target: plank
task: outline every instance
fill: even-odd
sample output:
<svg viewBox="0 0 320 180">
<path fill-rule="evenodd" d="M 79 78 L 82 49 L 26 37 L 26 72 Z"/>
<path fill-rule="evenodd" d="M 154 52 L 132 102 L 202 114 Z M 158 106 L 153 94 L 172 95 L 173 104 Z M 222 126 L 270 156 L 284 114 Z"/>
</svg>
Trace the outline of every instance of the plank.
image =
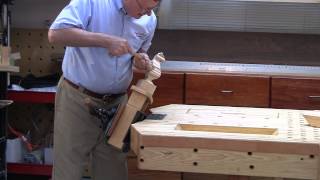
<svg viewBox="0 0 320 180">
<path fill-rule="evenodd" d="M 206 149 L 182 148 L 147 147 L 144 147 L 144 149 L 140 150 L 138 167 L 142 169 L 184 172 L 210 173 L 217 174 L 227 174 L 247 176 L 277 177 L 288 178 L 309 179 L 313 179 L 317 178 L 318 164 L 319 157 L 317 156 L 312 158 L 305 155 L 282 154 L 266 153 L 251 153 L 251 154 L 233 151 L 211 150 Z"/>
<path fill-rule="evenodd" d="M 19 72 L 19 67 L 15 66 L 1 65 L 0 66 L 0 72 Z"/>
</svg>

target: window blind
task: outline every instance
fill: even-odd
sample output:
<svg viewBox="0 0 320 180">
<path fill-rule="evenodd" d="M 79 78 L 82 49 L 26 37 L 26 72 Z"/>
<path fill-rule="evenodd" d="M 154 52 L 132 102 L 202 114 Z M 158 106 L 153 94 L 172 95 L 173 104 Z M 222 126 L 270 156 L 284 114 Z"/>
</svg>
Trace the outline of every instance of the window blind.
<svg viewBox="0 0 320 180">
<path fill-rule="evenodd" d="M 237 31 L 260 32 L 293 33 L 320 34 L 320 0 L 307 0 L 303 1 L 293 0 L 284 0 L 280 1 L 272 0 L 253 1 L 233 0 L 162 0 L 158 13 L 159 19 L 159 29 L 176 29 L 209 30 Z"/>
</svg>

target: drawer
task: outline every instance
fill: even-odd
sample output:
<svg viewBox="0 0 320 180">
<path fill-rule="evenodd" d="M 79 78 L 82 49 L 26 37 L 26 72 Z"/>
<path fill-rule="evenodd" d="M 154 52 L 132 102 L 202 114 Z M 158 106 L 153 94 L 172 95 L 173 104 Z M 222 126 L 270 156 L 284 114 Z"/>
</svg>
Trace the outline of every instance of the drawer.
<svg viewBox="0 0 320 180">
<path fill-rule="evenodd" d="M 263 107 L 269 107 L 270 78 L 266 76 L 252 76 L 230 75 L 203 74 L 189 73 L 191 74 L 186 74 L 186 94 L 185 98 L 186 104 L 197 104 L 212 105 L 235 106 Z"/>
<path fill-rule="evenodd" d="M 274 108 L 302 109 L 309 109 L 311 110 L 316 109 L 320 109 L 320 78 L 299 78 L 277 77 L 272 77 L 271 90 L 271 107 Z"/>
<path fill-rule="evenodd" d="M 153 101 L 154 101 L 151 107 L 156 107 L 171 104 L 183 104 L 184 84 L 184 74 L 182 73 L 162 73 L 160 78 L 153 81 L 153 82 L 157 87 L 153 96 Z M 136 84 L 137 81 L 144 78 L 144 74 L 140 73 L 134 73 L 134 77 L 132 83 L 132 84 Z"/>
</svg>

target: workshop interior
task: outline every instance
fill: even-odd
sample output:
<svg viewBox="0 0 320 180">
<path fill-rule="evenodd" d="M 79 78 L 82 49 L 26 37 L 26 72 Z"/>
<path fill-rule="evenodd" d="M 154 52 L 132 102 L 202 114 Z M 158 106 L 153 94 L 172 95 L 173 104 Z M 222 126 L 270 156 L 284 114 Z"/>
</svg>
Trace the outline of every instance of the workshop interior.
<svg viewBox="0 0 320 180">
<path fill-rule="evenodd" d="M 161 0 L 157 6 L 151 10 L 142 7 L 144 14 L 141 18 L 147 17 L 149 12 L 156 17 L 156 25 L 151 45 L 147 53 L 150 58 L 151 67 L 143 72 L 134 71 L 126 93 L 127 99 L 110 109 L 108 105 L 97 105 L 96 100 L 84 99 L 90 113 L 102 132 L 105 144 L 126 155 L 126 165 L 129 180 L 299 180 L 307 179 L 320 180 L 320 0 Z M 94 3 L 101 1 L 120 3 L 132 2 L 136 8 L 154 0 L 0 0 L 0 39 L 0 180 L 53 180 L 55 119 L 58 83 L 63 75 L 62 65 L 71 46 L 51 43 L 48 39 L 48 31 L 61 11 L 70 3 L 78 1 Z M 90 158 L 82 173 L 82 180 L 94 179 Z M 142 57 L 138 52 L 130 53 L 133 61 Z M 113 97 L 106 94 L 100 98 L 106 103 Z"/>
</svg>

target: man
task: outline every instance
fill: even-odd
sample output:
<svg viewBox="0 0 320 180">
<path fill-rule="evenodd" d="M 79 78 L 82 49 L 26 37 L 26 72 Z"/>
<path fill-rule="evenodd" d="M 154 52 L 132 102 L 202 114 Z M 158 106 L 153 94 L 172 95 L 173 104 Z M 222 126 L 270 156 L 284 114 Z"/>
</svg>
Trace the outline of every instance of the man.
<svg viewBox="0 0 320 180">
<path fill-rule="evenodd" d="M 114 106 L 126 98 L 125 93 L 132 79 L 132 66 L 141 70 L 148 70 L 150 60 L 146 52 L 150 46 L 156 26 L 156 18 L 152 10 L 159 4 L 159 0 L 71 0 L 70 4 L 65 7 L 52 24 L 48 33 L 49 42 L 67 46 L 62 66 L 63 76 L 59 83 L 56 95 L 55 108 L 54 139 L 54 157 L 53 180 L 80 180 L 83 172 L 90 158 L 92 163 L 92 175 L 94 180 L 122 180 L 127 179 L 126 154 L 119 151 L 106 144 L 104 139 L 100 121 L 89 113 L 88 107 L 84 104 L 84 99 L 89 98 L 98 105 Z M 138 56 L 132 57 L 138 51 Z"/>
</svg>

